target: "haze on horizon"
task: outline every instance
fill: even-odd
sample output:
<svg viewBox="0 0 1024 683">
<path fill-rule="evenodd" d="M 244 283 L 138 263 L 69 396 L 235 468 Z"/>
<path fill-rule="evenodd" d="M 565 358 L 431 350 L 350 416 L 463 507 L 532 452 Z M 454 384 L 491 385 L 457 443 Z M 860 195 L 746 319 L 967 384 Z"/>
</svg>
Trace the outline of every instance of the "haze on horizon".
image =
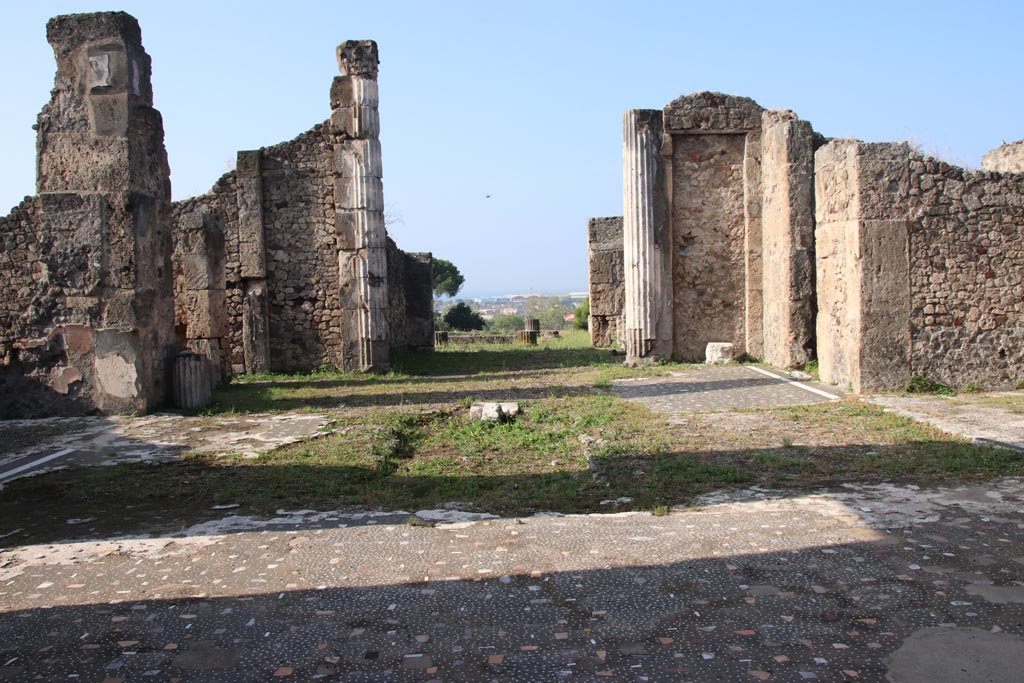
<svg viewBox="0 0 1024 683">
<path fill-rule="evenodd" d="M 975 167 L 988 149 L 1024 137 L 1023 53 L 1017 35 L 1024 11 L 1018 3 L 868 2 L 851 7 L 812 2 L 734 3 L 724 10 L 690 2 L 653 2 L 638 11 L 613 2 L 519 3 L 496 8 L 479 3 L 360 3 L 292 2 L 285 13 L 271 3 L 149 3 L 132 0 L 113 7 L 75 1 L 44 1 L 3 8 L 5 35 L 0 51 L 6 70 L 5 106 L 0 109 L 0 213 L 34 192 L 35 133 L 30 129 L 52 86 L 55 64 L 44 34 L 47 18 L 61 13 L 122 9 L 139 19 L 145 47 L 153 59 L 154 104 L 163 114 L 175 200 L 205 192 L 233 163 L 236 152 L 289 140 L 329 116 L 329 86 L 337 70 L 333 48 L 343 40 L 369 38 L 379 42 L 384 184 L 392 237 L 407 251 L 429 251 L 458 265 L 468 293 L 561 293 L 586 288 L 586 218 L 621 214 L 621 131 L 623 110 L 661 107 L 679 95 L 707 89 L 750 97 L 766 108 L 791 108 L 823 135 L 878 141 L 909 139 L 946 160 Z"/>
</svg>

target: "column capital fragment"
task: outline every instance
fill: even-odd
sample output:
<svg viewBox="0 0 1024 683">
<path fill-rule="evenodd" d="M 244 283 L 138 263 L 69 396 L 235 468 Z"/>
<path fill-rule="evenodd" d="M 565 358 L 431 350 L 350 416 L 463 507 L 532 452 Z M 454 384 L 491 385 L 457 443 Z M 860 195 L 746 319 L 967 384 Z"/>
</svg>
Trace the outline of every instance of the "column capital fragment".
<svg viewBox="0 0 1024 683">
<path fill-rule="evenodd" d="M 359 76 L 376 79 L 378 74 L 379 57 L 377 43 L 372 40 L 350 40 L 338 45 L 336 52 L 340 73 L 344 76 Z"/>
</svg>

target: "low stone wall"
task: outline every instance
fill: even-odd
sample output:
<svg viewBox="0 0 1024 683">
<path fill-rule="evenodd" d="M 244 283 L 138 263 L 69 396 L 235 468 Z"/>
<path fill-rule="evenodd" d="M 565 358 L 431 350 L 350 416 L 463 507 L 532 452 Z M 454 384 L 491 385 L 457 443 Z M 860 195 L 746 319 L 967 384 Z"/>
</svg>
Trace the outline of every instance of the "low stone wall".
<svg viewBox="0 0 1024 683">
<path fill-rule="evenodd" d="M 588 325 L 593 345 L 608 346 L 621 343 L 622 315 L 625 290 L 623 252 L 623 217 L 604 217 L 588 219 L 588 251 L 590 314 Z"/>
<path fill-rule="evenodd" d="M 494 335 L 470 333 L 466 333 L 448 332 L 448 343 L 453 344 L 510 344 L 515 343 L 517 339 L 517 335 Z"/>
</svg>

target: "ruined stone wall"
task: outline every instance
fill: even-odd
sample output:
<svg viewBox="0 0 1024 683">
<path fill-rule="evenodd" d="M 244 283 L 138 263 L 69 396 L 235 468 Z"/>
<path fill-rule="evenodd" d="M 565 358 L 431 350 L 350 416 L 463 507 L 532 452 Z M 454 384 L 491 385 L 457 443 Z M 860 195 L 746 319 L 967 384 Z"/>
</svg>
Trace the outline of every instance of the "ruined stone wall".
<svg viewBox="0 0 1024 683">
<path fill-rule="evenodd" d="M 387 313 L 388 335 L 392 350 L 423 350 L 432 349 L 434 344 L 434 334 L 432 302 L 432 255 L 428 253 L 407 253 L 400 250 L 392 239 L 388 237 L 386 254 L 387 262 L 387 286 L 388 296 Z"/>
<path fill-rule="evenodd" d="M 330 169 L 333 150 L 322 123 L 293 140 L 254 152 L 240 153 L 240 159 L 259 159 L 247 184 L 240 183 L 238 171 L 229 172 L 218 181 L 210 193 L 174 203 L 175 229 L 182 230 L 189 216 L 208 213 L 219 218 L 224 235 L 226 292 L 225 313 L 227 360 L 233 373 L 307 371 L 323 365 L 340 366 L 341 334 L 338 317 L 338 267 L 333 218 L 333 187 Z M 246 297 L 254 280 L 266 288 L 265 328 L 268 352 L 264 367 L 258 367 L 245 355 L 261 352 L 245 337 L 253 317 L 263 312 Z M 246 204 L 258 206 L 259 216 L 246 215 Z M 185 311 L 179 304 L 178 325 Z"/>
<path fill-rule="evenodd" d="M 1011 389 L 1024 378 L 1024 175 L 1017 173 L 968 172 L 934 159 L 911 155 L 909 162 L 909 183 L 898 183 L 909 209 L 911 375 L 926 375 L 955 387 L 974 383 L 990 389 Z"/>
<path fill-rule="evenodd" d="M 183 257 L 183 245 L 180 237 L 192 222 L 206 215 L 217 221 L 222 235 L 224 256 L 223 257 L 225 284 L 224 319 L 221 354 L 222 377 L 245 372 L 241 333 L 242 327 L 242 295 L 240 287 L 238 248 L 238 210 L 236 200 L 236 174 L 232 171 L 221 177 L 215 184 L 209 193 L 172 203 L 172 222 L 175 238 L 174 252 L 175 268 L 175 316 L 176 338 L 179 349 L 187 347 L 188 311 L 184 294 L 186 287 L 183 270 L 177 266 Z"/>
<path fill-rule="evenodd" d="M 238 156 L 250 175 L 240 180 L 238 170 L 227 173 L 209 193 L 174 204 L 175 225 L 182 229 L 191 216 L 206 213 L 217 217 L 223 227 L 226 277 L 225 314 L 225 359 L 232 372 L 302 372 L 323 366 L 344 367 L 341 297 L 358 286 L 354 277 L 343 278 L 338 256 L 344 239 L 336 233 L 334 140 L 327 123 L 319 124 L 290 141 Z M 433 347 L 433 325 L 429 255 L 405 254 L 388 238 L 387 270 L 388 302 L 396 307 L 386 317 L 394 348 Z M 254 282 L 266 300 L 267 370 L 254 367 L 248 357 L 262 352 L 248 337 L 258 325 L 259 305 L 250 298 Z M 178 326 L 186 316 L 185 306 L 178 305 Z M 260 208 L 257 216 L 245 207 L 255 201 Z"/>
<path fill-rule="evenodd" d="M 266 255 L 266 277 L 269 307 L 269 330 L 272 372 L 292 372 L 306 370 L 322 365 L 337 367 L 341 362 L 341 336 L 339 298 L 338 248 L 335 233 L 332 166 L 333 146 L 325 125 L 319 125 L 292 141 L 262 150 L 263 220 Z"/>
<path fill-rule="evenodd" d="M 590 314 L 588 325 L 593 345 L 609 346 L 621 342 L 622 318 L 625 289 L 623 243 L 623 217 L 604 217 L 588 219 L 588 251 Z"/>
<path fill-rule="evenodd" d="M 668 176 L 672 238 L 672 272 L 674 337 L 673 356 L 682 361 L 701 362 L 708 342 L 732 342 L 737 352 L 759 357 L 763 352 L 762 332 L 761 121 L 763 110 L 753 100 L 714 93 L 699 93 L 674 100 L 664 109 L 666 143 L 662 151 L 669 160 Z"/>
<path fill-rule="evenodd" d="M 0 224 L 5 256 L 0 262 L 0 359 L 0 415 L 7 417 L 82 413 L 95 410 L 106 413 L 148 411 L 169 398 L 169 377 L 174 347 L 169 175 L 160 114 L 152 106 L 151 63 L 141 44 L 141 32 L 135 19 L 120 11 L 55 17 L 47 24 L 47 38 L 53 48 L 58 67 L 51 98 L 38 117 L 37 196 L 23 203 Z"/>
<path fill-rule="evenodd" d="M 1014 142 L 1004 144 L 984 155 L 982 161 L 982 170 L 1004 173 L 1024 173 L 1024 139 Z"/>
<path fill-rule="evenodd" d="M 405 312 L 403 324 L 404 338 L 404 345 L 407 350 L 422 351 L 434 349 L 433 279 L 432 254 L 427 252 L 403 252 L 405 279 L 403 286 L 405 297 Z"/>
<path fill-rule="evenodd" d="M 855 391 L 901 390 L 912 376 L 925 375 L 955 387 L 973 383 L 989 388 L 1012 388 L 1024 375 L 1024 247 L 1024 175 L 971 172 L 911 152 L 906 143 L 869 144 L 846 140 L 831 142 L 816 153 L 818 312 L 818 350 L 822 380 L 850 386 Z"/>
</svg>

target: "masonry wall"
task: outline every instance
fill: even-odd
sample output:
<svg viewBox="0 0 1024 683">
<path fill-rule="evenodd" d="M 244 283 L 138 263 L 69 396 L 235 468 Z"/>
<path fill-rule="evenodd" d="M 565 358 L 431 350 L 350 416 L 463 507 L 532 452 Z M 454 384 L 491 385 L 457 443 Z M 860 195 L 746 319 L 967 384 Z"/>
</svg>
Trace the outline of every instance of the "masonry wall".
<svg viewBox="0 0 1024 683">
<path fill-rule="evenodd" d="M 274 372 L 304 372 L 321 366 L 342 367 L 342 334 L 340 296 L 356 285 L 354 279 L 341 280 L 338 254 L 341 243 L 335 227 L 334 164 L 333 140 L 327 124 L 319 124 L 290 141 L 243 155 L 259 155 L 258 182 L 245 181 L 259 189 L 261 212 L 257 220 L 238 208 L 248 200 L 240 188 L 238 170 L 225 174 L 207 194 L 174 203 L 175 224 L 180 230 L 193 215 L 207 213 L 218 217 L 223 227 L 225 256 L 225 357 L 232 373 L 260 371 L 247 362 L 247 310 L 256 308 L 246 299 L 254 281 L 265 284 L 268 348 L 267 369 Z M 394 348 L 433 348 L 430 276 L 422 273 L 430 267 L 429 255 L 407 255 L 389 240 L 388 263 L 388 299 L 397 307 L 386 316 Z M 254 229 L 262 234 L 262 248 L 258 254 L 251 249 Z M 178 325 L 182 324 L 185 308 L 178 306 Z M 389 269 L 393 267 L 399 270 L 393 277 Z"/>
<path fill-rule="evenodd" d="M 699 93 L 676 99 L 663 110 L 666 143 L 662 150 L 669 162 L 668 176 L 672 243 L 673 333 L 673 356 L 681 361 L 701 362 L 708 342 L 732 342 L 737 352 L 759 357 L 763 350 L 762 311 L 761 144 L 761 118 L 764 110 L 751 99 L 713 93 Z"/>
<path fill-rule="evenodd" d="M 387 238 L 387 265 L 388 313 L 387 319 L 389 340 L 392 350 L 423 350 L 434 349 L 434 324 L 432 290 L 432 255 L 428 253 L 407 253 L 400 250 L 392 239 Z"/>
<path fill-rule="evenodd" d="M 217 216 L 223 225 L 225 253 L 227 353 L 233 373 L 264 371 L 246 360 L 246 298 L 251 279 L 266 283 L 266 330 L 269 350 L 267 370 L 274 372 L 300 372 L 325 365 L 339 367 L 341 360 L 341 336 L 338 301 L 339 283 L 333 206 L 332 145 L 323 123 L 289 141 L 247 154 L 259 156 L 258 181 L 260 214 L 256 229 L 263 235 L 260 254 L 252 254 L 252 236 L 247 234 L 244 217 L 240 217 L 240 188 L 237 170 L 220 178 L 210 193 L 174 204 L 176 224 L 180 230 L 187 216 L 205 212 Z"/>
<path fill-rule="evenodd" d="M 909 210 L 909 226 L 911 375 L 926 375 L 955 387 L 976 383 L 988 389 L 1011 389 L 1024 378 L 1024 173 L 969 172 L 934 159 L 910 155 L 908 184 L 898 184 Z"/>
<path fill-rule="evenodd" d="M 141 44 L 141 32 L 135 19 L 119 11 L 55 17 L 47 24 L 47 35 L 58 65 L 51 99 L 39 115 L 37 127 L 37 191 L 0 223 L 0 417 L 32 417 L 90 412 L 145 412 L 168 399 L 174 335 L 169 214 L 170 183 L 160 114 L 152 106 L 151 63 Z"/>
<path fill-rule="evenodd" d="M 914 375 L 925 375 L 954 387 L 975 384 L 992 389 L 1013 387 L 1024 375 L 1024 247 L 1024 175 L 973 172 L 912 153 L 906 144 L 867 144 L 854 141 L 832 141 L 816 154 L 818 306 L 818 350 L 822 380 L 849 385 L 856 391 L 901 390 Z"/>
<path fill-rule="evenodd" d="M 590 314 L 588 325 L 593 345 L 610 346 L 621 342 L 622 319 L 625 289 L 623 251 L 623 217 L 589 218 L 588 223 L 588 251 Z"/>
</svg>

